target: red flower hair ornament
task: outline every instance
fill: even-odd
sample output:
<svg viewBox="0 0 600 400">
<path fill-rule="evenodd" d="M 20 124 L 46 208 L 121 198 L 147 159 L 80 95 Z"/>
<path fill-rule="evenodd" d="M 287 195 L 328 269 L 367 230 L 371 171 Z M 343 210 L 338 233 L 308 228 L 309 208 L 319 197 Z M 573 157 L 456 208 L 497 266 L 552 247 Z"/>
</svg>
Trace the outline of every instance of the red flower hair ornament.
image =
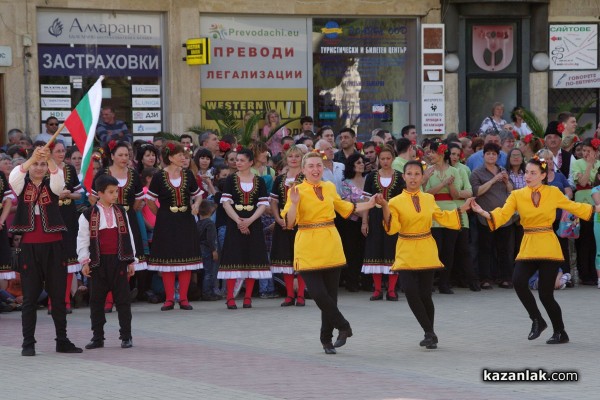
<svg viewBox="0 0 600 400">
<path fill-rule="evenodd" d="M 289 150 L 291 146 L 290 147 L 290 143 L 285 143 L 282 148 L 283 148 L 284 152 L 285 151 Z"/>
<path fill-rule="evenodd" d="M 468 132 L 464 131 L 462 133 L 461 131 L 458 135 L 458 138 L 466 138 L 468 136 Z"/>
<path fill-rule="evenodd" d="M 111 151 L 109 152 L 113 152 L 114 148 L 116 147 L 117 143 L 115 140 L 110 140 L 112 141 L 109 141 L 107 145 L 109 150 Z"/>
<path fill-rule="evenodd" d="M 375 151 L 378 156 L 381 153 L 382 149 L 379 145 L 376 145 L 375 147 Z"/>
<path fill-rule="evenodd" d="M 533 134 L 529 134 L 525 136 L 522 141 L 524 142 L 522 143 L 528 144 L 532 142 L 533 138 Z"/>
<path fill-rule="evenodd" d="M 600 139 L 599 139 L 596 138 L 591 140 L 591 145 L 595 151 L 599 151 L 598 150 L 600 147 Z"/>
<path fill-rule="evenodd" d="M 561 134 L 564 132 L 565 127 L 563 123 L 559 123 L 556 128 L 557 132 Z"/>
<path fill-rule="evenodd" d="M 222 152 L 226 152 L 231 149 L 231 144 L 227 142 L 221 141 L 219 141 L 219 150 Z"/>
<path fill-rule="evenodd" d="M 238 144 L 235 150 L 236 152 L 240 152 L 243 148 L 242 145 L 240 145 Z"/>
<path fill-rule="evenodd" d="M 437 154 L 442 155 L 448 150 L 448 146 L 445 144 L 440 144 L 437 150 Z"/>
<path fill-rule="evenodd" d="M 167 143 L 165 146 L 167 155 L 169 155 L 173 152 L 175 151 L 175 145 L 172 143 Z"/>
<path fill-rule="evenodd" d="M 359 152 L 360 151 L 363 149 L 363 143 L 361 142 L 357 142 L 356 141 L 355 146 Z"/>
<path fill-rule="evenodd" d="M 512 134 L 515 140 L 519 140 L 519 136 L 520 137 L 518 132 L 515 129 L 514 131 L 513 129 Z"/>
</svg>

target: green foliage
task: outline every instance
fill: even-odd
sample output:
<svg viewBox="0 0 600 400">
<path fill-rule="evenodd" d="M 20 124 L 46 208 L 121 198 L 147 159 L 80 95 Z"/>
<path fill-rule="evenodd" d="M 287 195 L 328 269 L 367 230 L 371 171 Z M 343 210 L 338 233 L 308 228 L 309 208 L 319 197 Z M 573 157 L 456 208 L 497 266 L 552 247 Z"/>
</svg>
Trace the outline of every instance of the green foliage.
<svg viewBox="0 0 600 400">
<path fill-rule="evenodd" d="M 153 136 L 156 138 L 162 138 L 166 140 L 179 142 L 180 138 L 179 135 L 168 132 L 162 132 L 162 131 L 157 133 Z"/>
<path fill-rule="evenodd" d="M 541 121 L 534 113 L 527 109 L 523 108 L 522 111 L 522 116 L 527 125 L 532 131 L 534 135 L 538 137 L 543 138 L 545 131 L 545 126 Z"/>
</svg>

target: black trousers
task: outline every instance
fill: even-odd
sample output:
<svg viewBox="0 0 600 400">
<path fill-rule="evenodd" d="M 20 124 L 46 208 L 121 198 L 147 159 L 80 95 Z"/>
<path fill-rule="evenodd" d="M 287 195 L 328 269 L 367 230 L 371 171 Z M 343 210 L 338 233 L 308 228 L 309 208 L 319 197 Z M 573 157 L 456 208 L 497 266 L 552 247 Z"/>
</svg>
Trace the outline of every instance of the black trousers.
<svg viewBox="0 0 600 400">
<path fill-rule="evenodd" d="M 478 256 L 479 260 L 479 266 L 480 280 L 485 281 L 491 281 L 493 277 L 491 272 L 492 266 L 495 260 L 498 268 L 498 278 L 504 281 L 510 281 L 513 272 L 514 238 L 514 228 L 513 224 L 498 229 L 492 232 L 487 226 L 481 224 L 478 226 L 479 236 L 479 252 Z"/>
<path fill-rule="evenodd" d="M 331 342 L 334 329 L 343 330 L 349 329 L 350 325 L 339 310 L 337 306 L 337 300 L 340 272 L 340 268 L 329 269 L 313 271 L 302 271 L 300 274 L 304 280 L 310 296 L 314 300 L 321 311 L 321 316 L 322 322 L 320 336 L 321 343 L 324 344 Z"/>
<path fill-rule="evenodd" d="M 347 219 L 343 219 L 338 223 L 339 231 L 341 237 L 345 256 L 347 262 L 347 266 L 341 272 L 346 288 L 353 289 L 358 289 L 361 283 L 361 272 L 364 256 L 365 238 L 361 231 L 362 220 L 354 221 Z"/>
<path fill-rule="evenodd" d="M 92 269 L 90 281 L 90 315 L 94 341 L 104 340 L 104 326 L 106 322 L 104 307 L 106 296 L 109 291 L 113 291 L 113 297 L 118 315 L 120 330 L 120 339 L 124 340 L 131 339 L 131 322 L 132 318 L 130 302 L 130 295 L 129 284 L 127 278 L 127 263 L 119 261 L 116 255 L 101 255 L 100 260 L 100 265 Z"/>
<path fill-rule="evenodd" d="M 439 271 L 439 278 L 438 287 L 441 289 L 449 289 L 450 285 L 449 281 L 451 272 L 454 265 L 454 258 L 456 242 L 460 231 L 444 228 L 432 228 L 431 231 L 433 237 L 436 242 L 438 250 L 438 255 L 444 267 L 443 269 Z"/>
<path fill-rule="evenodd" d="M 67 268 L 64 262 L 64 254 L 62 241 L 47 243 L 21 243 L 22 264 L 20 269 L 23 295 L 22 318 L 23 347 L 30 346 L 36 344 L 35 335 L 37 316 L 37 301 L 44 287 L 52 303 L 51 315 L 55 326 L 57 341 L 67 341 L 67 329 L 65 295 L 66 290 Z"/>
<path fill-rule="evenodd" d="M 513 277 L 513 284 L 516 292 L 521 302 L 526 309 L 531 319 L 538 318 L 542 318 L 534 297 L 529 287 L 529 279 L 537 270 L 539 274 L 538 289 L 539 297 L 550 318 L 555 333 L 563 330 L 564 326 L 561 309 L 554 297 L 554 287 L 560 263 L 555 261 L 542 261 L 518 261 L 515 267 Z"/>
<path fill-rule="evenodd" d="M 466 286 L 473 283 L 479 285 L 477 276 L 472 259 L 471 251 L 469 243 L 470 228 L 463 228 L 459 231 L 454 252 L 454 273 L 452 274 L 455 278 L 457 282 Z"/>
<path fill-rule="evenodd" d="M 560 264 L 560 268 L 561 268 L 563 273 L 571 273 L 571 261 L 569 249 L 569 239 L 560 237 L 557 234 L 557 238 L 559 242 L 563 256 L 565 260 L 564 262 Z M 557 218 L 553 224 L 553 229 L 555 233 L 558 230 L 559 226 L 559 221 Z M 595 259 L 594 262 L 595 264 Z"/>
<path fill-rule="evenodd" d="M 434 318 L 435 310 L 432 298 L 432 289 L 434 270 L 414 271 L 402 270 L 398 272 L 400 284 L 405 295 L 410 308 L 425 333 L 434 332 Z"/>
<path fill-rule="evenodd" d="M 593 226 L 594 222 L 581 219 L 580 222 L 580 237 L 574 241 L 577 252 L 577 265 L 579 274 L 579 278 L 583 281 L 595 282 L 597 279 L 597 274 L 595 268 L 595 262 L 596 246 L 594 237 Z"/>
</svg>

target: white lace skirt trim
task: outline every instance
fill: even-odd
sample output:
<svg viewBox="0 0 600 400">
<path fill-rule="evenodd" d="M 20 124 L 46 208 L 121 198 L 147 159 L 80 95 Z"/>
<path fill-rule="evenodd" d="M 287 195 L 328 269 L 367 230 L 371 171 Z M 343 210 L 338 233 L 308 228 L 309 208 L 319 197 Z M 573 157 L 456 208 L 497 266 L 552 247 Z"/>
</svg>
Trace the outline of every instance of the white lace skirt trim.
<svg viewBox="0 0 600 400">
<path fill-rule="evenodd" d="M 265 270 L 259 271 L 219 271 L 217 275 L 217 279 L 245 279 L 249 278 L 254 279 L 269 279 L 273 277 L 271 271 Z"/>
<path fill-rule="evenodd" d="M 144 261 L 135 263 L 134 264 L 135 271 L 139 271 L 146 270 L 148 269 L 148 265 L 146 261 Z"/>
<path fill-rule="evenodd" d="M 10 280 L 16 278 L 16 273 L 12 271 L 8 272 L 0 272 L 0 279 Z"/>
<path fill-rule="evenodd" d="M 81 271 L 82 267 L 83 266 L 79 263 L 74 263 L 76 264 L 70 264 L 67 266 L 68 270 L 68 273 L 75 273 Z"/>
<path fill-rule="evenodd" d="M 294 274 L 294 268 L 290 266 L 291 267 L 277 266 L 271 266 L 270 268 L 272 273 Z"/>
<path fill-rule="evenodd" d="M 180 265 L 174 266 L 170 265 L 147 264 L 147 269 L 149 270 L 163 272 L 180 272 L 190 270 L 195 270 L 202 269 L 203 267 L 202 263 L 194 263 L 196 264 Z"/>
<path fill-rule="evenodd" d="M 367 274 L 392 274 L 391 270 L 391 266 L 385 265 L 363 265 L 361 272 Z"/>
</svg>

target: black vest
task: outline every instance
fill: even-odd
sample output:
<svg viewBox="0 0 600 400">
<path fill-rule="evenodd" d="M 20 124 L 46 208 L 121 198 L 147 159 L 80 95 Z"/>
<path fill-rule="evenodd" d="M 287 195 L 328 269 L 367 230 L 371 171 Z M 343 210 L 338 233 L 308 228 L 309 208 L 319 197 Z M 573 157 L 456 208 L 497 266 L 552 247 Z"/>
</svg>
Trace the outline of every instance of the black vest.
<svg viewBox="0 0 600 400">
<path fill-rule="evenodd" d="M 568 178 L 569 177 L 570 169 L 571 153 L 567 151 L 563 150 L 562 149 L 560 154 L 562 159 L 562 163 L 560 169 L 564 176 Z"/>
<path fill-rule="evenodd" d="M 58 204 L 59 197 L 53 193 L 50 187 L 50 177 L 44 177 L 39 188 L 31 182 L 28 174 L 25 178 L 25 182 L 23 190 L 18 197 L 18 205 L 13 224 L 9 230 L 12 233 L 21 234 L 27 232 L 31 232 L 35 230 L 35 205 L 37 204 L 39 207 L 43 231 L 47 233 L 54 233 L 68 231 L 62 218 Z"/>
<path fill-rule="evenodd" d="M 118 236 L 118 247 L 117 256 L 119 261 L 131 263 L 135 260 L 131 243 L 125 211 L 123 207 L 115 204 L 113 207 L 115 213 Z M 94 207 L 89 207 L 83 214 L 89 223 L 90 235 L 90 267 L 93 268 L 99 266 L 100 260 L 100 248 L 102 244 L 99 239 L 100 211 L 97 205 L 92 206 Z"/>
</svg>

